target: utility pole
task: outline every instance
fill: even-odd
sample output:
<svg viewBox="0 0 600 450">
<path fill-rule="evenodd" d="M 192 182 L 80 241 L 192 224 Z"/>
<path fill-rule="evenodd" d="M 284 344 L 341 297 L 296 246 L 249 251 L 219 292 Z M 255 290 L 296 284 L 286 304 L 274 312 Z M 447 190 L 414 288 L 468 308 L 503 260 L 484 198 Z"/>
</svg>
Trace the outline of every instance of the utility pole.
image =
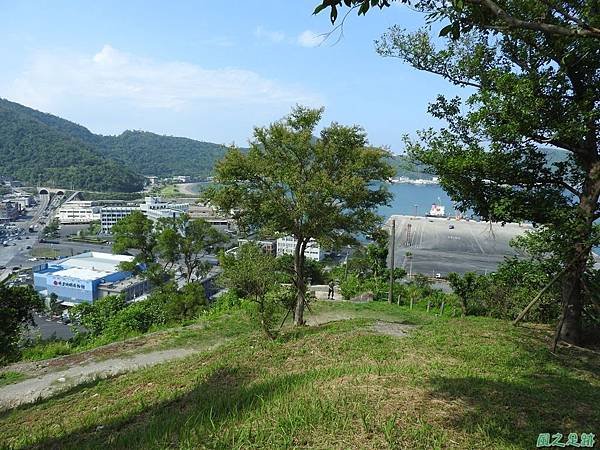
<svg viewBox="0 0 600 450">
<path fill-rule="evenodd" d="M 389 282 L 388 303 L 392 305 L 393 299 L 394 274 L 395 262 L 395 221 L 396 220 L 392 219 L 392 227 L 390 239 L 390 271 Z"/>
<path fill-rule="evenodd" d="M 348 262 L 349 250 L 350 246 L 348 245 L 346 250 L 345 261 L 344 281 L 348 280 L 347 279 L 348 271 Z"/>
</svg>

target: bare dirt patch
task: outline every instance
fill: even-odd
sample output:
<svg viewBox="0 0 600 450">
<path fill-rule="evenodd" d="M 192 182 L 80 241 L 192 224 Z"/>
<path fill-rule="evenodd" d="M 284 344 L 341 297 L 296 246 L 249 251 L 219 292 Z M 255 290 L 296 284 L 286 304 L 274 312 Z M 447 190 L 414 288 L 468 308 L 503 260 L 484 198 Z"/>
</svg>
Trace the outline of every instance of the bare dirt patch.
<svg viewBox="0 0 600 450">
<path fill-rule="evenodd" d="M 376 321 L 371 328 L 372 331 L 382 334 L 400 338 L 405 336 L 412 331 L 417 327 L 416 325 L 406 324 L 394 322 Z"/>
</svg>

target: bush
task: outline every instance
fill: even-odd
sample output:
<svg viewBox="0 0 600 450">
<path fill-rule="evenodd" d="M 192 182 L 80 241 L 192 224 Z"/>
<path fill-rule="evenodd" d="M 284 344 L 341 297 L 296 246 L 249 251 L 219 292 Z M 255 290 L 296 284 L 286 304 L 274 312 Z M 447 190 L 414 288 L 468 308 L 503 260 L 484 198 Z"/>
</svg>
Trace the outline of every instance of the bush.
<svg viewBox="0 0 600 450">
<path fill-rule="evenodd" d="M 233 310 L 237 310 L 241 308 L 242 300 L 238 296 L 234 290 L 228 290 L 218 297 L 216 301 L 210 305 L 209 309 L 205 311 L 205 315 L 209 318 L 214 318 L 219 317 L 223 314 Z"/>
<path fill-rule="evenodd" d="M 499 266 L 496 273 L 486 275 L 466 274 L 462 277 L 452 274 L 449 278 L 456 292 L 463 300 L 462 304 L 465 313 L 498 318 L 512 321 L 551 279 L 553 274 L 547 272 L 547 267 L 535 261 L 511 259 L 506 261 Z M 537 306 L 528 313 L 527 320 L 542 323 L 554 323 L 560 315 L 560 288 L 558 282 L 542 296 Z"/>
<path fill-rule="evenodd" d="M 200 283 L 187 283 L 180 291 L 176 292 L 166 304 L 168 319 L 176 321 L 183 321 L 196 318 L 209 306 L 206 298 L 204 289 Z"/>
<path fill-rule="evenodd" d="M 103 333 L 111 319 L 127 306 L 123 297 L 119 296 L 109 296 L 98 299 L 92 303 L 82 303 L 74 307 L 71 313 L 86 330 L 89 335 L 95 337 Z"/>
<path fill-rule="evenodd" d="M 342 295 L 344 299 L 348 300 L 355 297 L 361 293 L 362 285 L 361 281 L 356 274 L 349 274 L 345 280 L 340 283 L 339 287 Z"/>
<path fill-rule="evenodd" d="M 344 299 L 348 300 L 367 292 L 372 292 L 374 300 L 387 300 L 389 286 L 386 280 L 371 278 L 362 278 L 356 274 L 349 274 L 346 279 L 340 283 L 340 290 Z"/>
<path fill-rule="evenodd" d="M 151 301 L 145 300 L 130 305 L 120 311 L 109 320 L 105 329 L 102 335 L 118 338 L 129 336 L 133 334 L 137 334 L 146 333 L 152 327 L 156 325 L 160 325 L 165 323 L 164 317 L 159 310 L 158 312 Z"/>
<path fill-rule="evenodd" d="M 43 311 L 44 306 L 43 302 L 31 286 L 21 287 L 23 286 L 9 287 L 0 281 L 0 366 L 18 358 L 19 354 L 19 350 L 18 345 L 22 330 L 24 325 L 33 324 L 33 311 Z"/>
</svg>

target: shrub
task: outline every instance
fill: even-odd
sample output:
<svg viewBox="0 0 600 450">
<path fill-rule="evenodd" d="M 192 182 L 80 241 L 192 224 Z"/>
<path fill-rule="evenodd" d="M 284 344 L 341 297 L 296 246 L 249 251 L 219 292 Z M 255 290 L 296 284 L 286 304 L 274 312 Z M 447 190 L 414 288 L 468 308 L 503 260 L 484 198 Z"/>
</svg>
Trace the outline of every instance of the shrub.
<svg viewBox="0 0 600 450">
<path fill-rule="evenodd" d="M 362 286 L 362 282 L 361 282 L 356 274 L 349 274 L 345 280 L 341 282 L 339 286 L 342 295 L 344 299 L 348 300 L 355 297 L 361 293 Z"/>
<path fill-rule="evenodd" d="M 152 326 L 156 325 L 165 324 L 164 315 L 155 309 L 153 304 L 146 300 L 129 305 L 120 311 L 109 320 L 103 334 L 115 338 L 124 337 L 133 334 L 146 333 Z"/>
<path fill-rule="evenodd" d="M 19 339 L 24 325 L 33 323 L 33 311 L 41 311 L 44 307 L 43 303 L 39 296 L 30 286 L 24 287 L 9 287 L 0 281 L 0 366 L 17 358 L 18 358 L 19 351 L 18 346 Z"/>
<path fill-rule="evenodd" d="M 205 316 L 212 318 L 219 317 L 223 314 L 231 311 L 240 309 L 242 301 L 238 296 L 234 290 L 228 290 L 220 295 L 215 302 L 211 304 L 209 308 L 205 312 Z"/>
<path fill-rule="evenodd" d="M 197 318 L 201 312 L 207 308 L 208 304 L 204 289 L 200 283 L 188 283 L 180 290 L 173 295 L 170 300 L 165 304 L 166 308 L 166 312 L 169 320 L 182 321 Z"/>
<path fill-rule="evenodd" d="M 101 335 L 108 325 L 109 321 L 127 306 L 125 300 L 120 296 L 109 296 L 98 299 L 92 303 L 83 303 L 74 307 L 72 311 L 72 316 L 76 318 L 83 327 L 87 330 L 88 334 L 94 337 Z"/>
</svg>

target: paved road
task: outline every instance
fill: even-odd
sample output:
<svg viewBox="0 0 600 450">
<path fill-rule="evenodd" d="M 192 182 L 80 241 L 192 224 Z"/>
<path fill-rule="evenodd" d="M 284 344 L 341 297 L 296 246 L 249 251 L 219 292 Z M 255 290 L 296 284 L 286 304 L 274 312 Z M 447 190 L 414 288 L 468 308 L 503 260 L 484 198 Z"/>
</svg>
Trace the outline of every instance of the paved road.
<svg viewBox="0 0 600 450">
<path fill-rule="evenodd" d="M 404 216 L 394 215 L 387 221 L 389 227 L 392 219 L 396 220 L 396 234 L 395 265 L 410 271 L 412 262 L 412 271 L 417 273 L 445 275 L 450 272 L 463 273 L 469 271 L 482 273 L 495 271 L 499 263 L 509 256 L 517 256 L 516 251 L 508 245 L 511 239 L 531 228 L 530 226 L 520 226 L 516 224 L 508 224 L 504 226 L 480 222 L 450 219 L 433 219 L 422 217 Z M 407 256 L 408 251 L 413 256 Z"/>
<path fill-rule="evenodd" d="M 14 239 L 9 242 L 9 247 L 0 247 L 0 266 L 6 266 L 6 270 L 0 270 L 0 280 L 4 279 L 10 275 L 12 267 L 19 266 L 26 268 L 30 267 L 35 263 L 27 261 L 30 257 L 30 250 L 26 248 L 35 246 L 38 240 L 40 231 L 43 226 L 40 222 L 44 213 L 52 214 L 50 207 L 50 199 L 48 195 L 39 195 L 37 206 L 29 211 L 28 215 L 15 222 L 15 225 L 24 230 L 25 232 L 21 239 Z M 38 233 L 29 233 L 28 230 L 32 225 L 37 227 Z"/>
<path fill-rule="evenodd" d="M 49 339 L 53 337 L 62 340 L 67 340 L 73 337 L 73 333 L 69 325 L 64 324 L 59 320 L 42 317 L 35 315 L 34 319 L 36 326 L 29 328 L 29 336 L 33 337 L 39 333 L 44 340 Z"/>
</svg>

